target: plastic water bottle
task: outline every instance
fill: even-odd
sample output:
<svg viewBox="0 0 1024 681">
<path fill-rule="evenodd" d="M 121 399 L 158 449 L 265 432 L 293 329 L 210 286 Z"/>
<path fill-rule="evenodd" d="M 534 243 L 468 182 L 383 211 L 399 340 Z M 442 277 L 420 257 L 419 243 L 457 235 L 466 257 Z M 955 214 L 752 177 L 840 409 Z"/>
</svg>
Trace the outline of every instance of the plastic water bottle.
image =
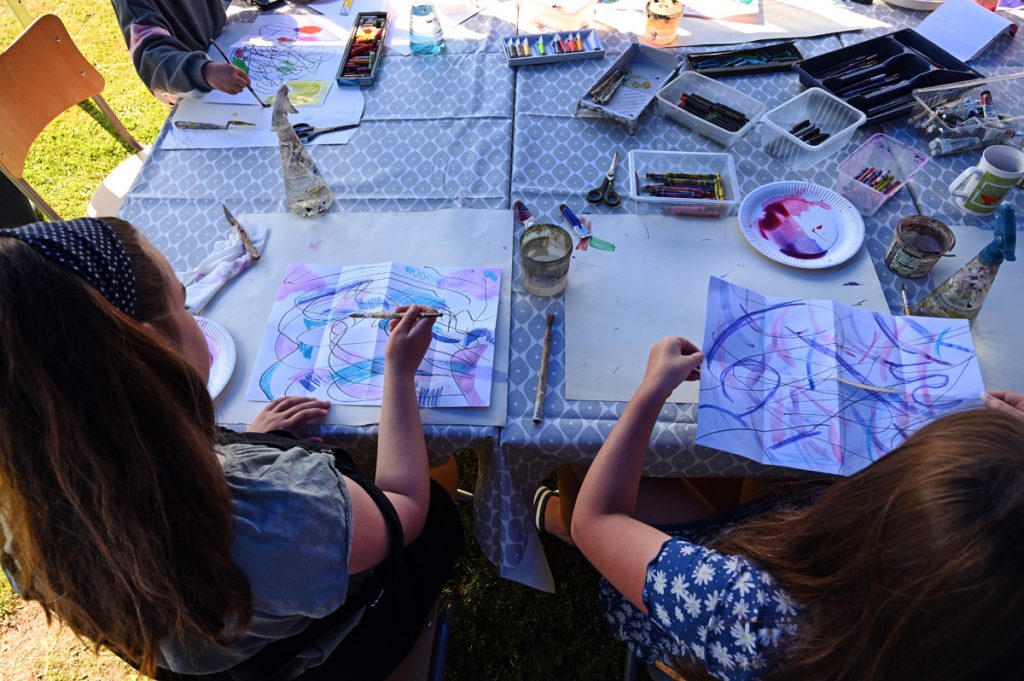
<svg viewBox="0 0 1024 681">
<path fill-rule="evenodd" d="M 436 13 L 433 4 L 414 2 L 411 9 L 409 36 L 412 53 L 419 55 L 433 55 L 438 54 L 444 50 L 445 44 L 440 24 Z"/>
</svg>

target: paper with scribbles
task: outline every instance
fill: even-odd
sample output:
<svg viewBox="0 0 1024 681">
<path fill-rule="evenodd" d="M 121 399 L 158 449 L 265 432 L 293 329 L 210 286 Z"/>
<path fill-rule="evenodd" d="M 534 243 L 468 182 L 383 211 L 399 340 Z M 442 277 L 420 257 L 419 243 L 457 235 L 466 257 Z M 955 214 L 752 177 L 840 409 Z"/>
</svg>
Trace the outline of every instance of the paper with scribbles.
<svg viewBox="0 0 1024 681">
<path fill-rule="evenodd" d="M 247 400 L 268 401 L 284 396 L 310 396 L 344 405 L 381 405 L 386 344 L 390 333 L 391 320 L 352 318 L 352 312 L 393 312 L 398 306 L 414 304 L 434 307 L 444 314 L 434 322 L 432 343 L 416 374 L 416 390 L 420 407 L 488 407 L 494 370 L 494 347 L 502 269 L 490 267 L 433 267 L 389 262 L 354 266 L 292 263 L 287 266 L 264 332 L 246 394 Z"/>
<path fill-rule="evenodd" d="M 896 316 L 847 306 L 833 301 L 767 297 L 715 277 L 709 286 L 701 375 L 697 443 L 738 454 L 763 463 L 834 474 L 851 475 L 892 450 L 919 427 L 947 413 L 979 406 L 983 383 L 967 320 Z"/>
</svg>

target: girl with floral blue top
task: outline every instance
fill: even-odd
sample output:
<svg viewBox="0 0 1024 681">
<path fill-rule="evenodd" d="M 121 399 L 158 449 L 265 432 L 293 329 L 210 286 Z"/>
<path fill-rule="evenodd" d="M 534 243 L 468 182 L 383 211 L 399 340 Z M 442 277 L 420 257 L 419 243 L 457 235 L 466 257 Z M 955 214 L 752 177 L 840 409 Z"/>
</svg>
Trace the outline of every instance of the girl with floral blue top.
<svg viewBox="0 0 1024 681">
<path fill-rule="evenodd" d="M 612 630 L 643 658 L 667 662 L 687 679 L 1019 679 L 1018 652 L 1024 644 L 1024 591 L 1018 585 L 1024 566 L 1024 412 L 1013 409 L 977 410 L 951 415 L 922 428 L 897 449 L 859 473 L 830 486 L 808 507 L 791 506 L 739 524 L 702 545 L 672 536 L 636 517 L 642 465 L 653 427 L 665 400 L 683 380 L 697 380 L 703 355 L 690 341 L 678 337 L 662 339 L 651 351 L 644 379 L 587 473 L 572 514 L 571 539 L 610 583 L 601 594 Z M 691 500 L 688 521 L 705 515 L 700 505 Z"/>
</svg>

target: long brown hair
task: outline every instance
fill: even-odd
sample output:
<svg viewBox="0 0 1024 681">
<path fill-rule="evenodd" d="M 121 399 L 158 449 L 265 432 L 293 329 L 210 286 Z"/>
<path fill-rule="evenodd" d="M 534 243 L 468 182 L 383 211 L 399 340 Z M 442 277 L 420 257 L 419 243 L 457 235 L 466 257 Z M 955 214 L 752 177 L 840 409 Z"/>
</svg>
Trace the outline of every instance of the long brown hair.
<svg viewBox="0 0 1024 681">
<path fill-rule="evenodd" d="M 787 645 L 769 678 L 786 679 L 990 679 L 1019 678 L 1019 653 L 1024 647 L 1024 586 L 1024 421 L 992 410 L 974 410 L 948 416 L 921 429 L 894 451 L 857 474 L 832 486 L 813 506 L 752 521 L 721 537 L 713 546 L 721 552 L 746 556 L 769 572 L 805 610 L 796 635 Z"/>
<path fill-rule="evenodd" d="M 24 597 L 40 601 L 48 616 L 55 612 L 73 631 L 130 659 L 146 674 L 155 674 L 160 640 L 170 637 L 212 640 L 227 627 L 247 624 L 252 602 L 247 580 L 232 561 L 231 498 L 213 448 L 216 432 L 212 403 L 202 380 L 171 343 L 139 322 L 148 322 L 169 336 L 167 289 L 159 270 L 141 248 L 139 236 L 128 223 L 107 219 L 129 252 L 137 280 L 137 320 L 125 316 L 75 275 L 50 262 L 17 239 L 0 239 L 0 512 L 14 558 L 6 563 Z"/>
</svg>

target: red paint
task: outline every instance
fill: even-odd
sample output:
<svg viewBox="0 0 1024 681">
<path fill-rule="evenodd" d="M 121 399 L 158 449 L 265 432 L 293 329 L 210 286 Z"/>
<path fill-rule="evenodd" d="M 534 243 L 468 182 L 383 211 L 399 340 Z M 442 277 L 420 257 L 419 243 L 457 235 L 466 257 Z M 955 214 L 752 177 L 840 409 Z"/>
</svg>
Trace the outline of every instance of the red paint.
<svg viewBox="0 0 1024 681">
<path fill-rule="evenodd" d="M 297 30 L 301 33 L 307 35 L 314 35 L 322 32 L 322 28 L 318 26 L 302 26 Z"/>
<path fill-rule="evenodd" d="M 819 259 L 828 253 L 827 248 L 822 248 L 815 240 L 816 233 L 823 232 L 824 226 L 820 224 L 807 232 L 798 219 L 801 214 L 813 207 L 820 207 L 830 211 L 831 206 L 821 201 L 813 201 L 795 194 L 777 199 L 763 206 L 763 214 L 757 223 L 760 234 L 766 239 L 777 245 L 783 254 L 800 259 Z"/>
</svg>

